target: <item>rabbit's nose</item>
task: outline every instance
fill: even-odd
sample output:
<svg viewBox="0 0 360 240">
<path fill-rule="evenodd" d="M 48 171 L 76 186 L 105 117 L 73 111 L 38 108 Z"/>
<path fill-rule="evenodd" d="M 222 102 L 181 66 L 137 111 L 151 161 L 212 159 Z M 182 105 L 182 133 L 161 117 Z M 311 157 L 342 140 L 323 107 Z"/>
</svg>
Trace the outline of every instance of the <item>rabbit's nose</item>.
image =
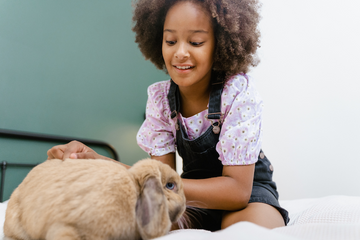
<svg viewBox="0 0 360 240">
<path fill-rule="evenodd" d="M 176 222 L 183 212 L 184 212 L 185 208 L 184 206 L 177 206 L 173 211 L 169 211 L 169 214 L 170 220 L 172 223 Z"/>
</svg>

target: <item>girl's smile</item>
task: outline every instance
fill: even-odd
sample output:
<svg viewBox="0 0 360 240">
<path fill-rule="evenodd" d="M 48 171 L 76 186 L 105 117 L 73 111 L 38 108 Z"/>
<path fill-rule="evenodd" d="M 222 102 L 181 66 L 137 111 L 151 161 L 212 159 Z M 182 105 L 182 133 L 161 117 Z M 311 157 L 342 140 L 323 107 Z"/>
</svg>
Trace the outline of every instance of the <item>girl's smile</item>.
<svg viewBox="0 0 360 240">
<path fill-rule="evenodd" d="M 177 73 L 180 74 L 187 74 L 191 72 L 191 71 L 194 67 L 195 66 L 188 65 L 184 65 L 178 64 L 180 65 L 176 65 L 172 66 L 175 67 Z"/>
<path fill-rule="evenodd" d="M 213 61 L 213 57 L 215 45 L 215 40 L 211 17 L 209 13 L 201 7 L 201 5 L 185 1 L 183 1 L 176 4 L 168 11 L 164 25 L 162 49 L 163 56 L 168 73 L 175 83 L 179 86 L 180 90 L 190 87 L 193 90 L 208 89 L 211 76 L 211 72 Z"/>
</svg>

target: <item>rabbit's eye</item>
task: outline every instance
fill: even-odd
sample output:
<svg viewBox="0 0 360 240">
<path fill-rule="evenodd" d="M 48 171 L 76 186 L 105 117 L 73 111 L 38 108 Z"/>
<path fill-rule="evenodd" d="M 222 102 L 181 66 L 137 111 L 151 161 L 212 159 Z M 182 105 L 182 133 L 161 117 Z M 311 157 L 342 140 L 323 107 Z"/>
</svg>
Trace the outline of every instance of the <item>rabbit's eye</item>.
<svg viewBox="0 0 360 240">
<path fill-rule="evenodd" d="M 170 182 L 166 184 L 166 188 L 170 190 L 173 190 L 175 188 L 175 184 L 171 182 Z"/>
</svg>

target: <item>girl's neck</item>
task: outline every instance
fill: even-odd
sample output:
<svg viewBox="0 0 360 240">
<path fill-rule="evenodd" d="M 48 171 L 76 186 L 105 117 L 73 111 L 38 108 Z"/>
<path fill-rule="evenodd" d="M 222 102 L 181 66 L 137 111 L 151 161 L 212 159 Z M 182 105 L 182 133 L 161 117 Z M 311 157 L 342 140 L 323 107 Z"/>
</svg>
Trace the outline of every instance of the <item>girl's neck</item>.
<svg viewBox="0 0 360 240">
<path fill-rule="evenodd" d="M 202 87 L 194 88 L 183 88 L 179 87 L 180 96 L 181 102 L 181 106 L 180 111 L 183 117 L 189 117 L 194 115 L 207 109 L 211 89 L 211 85 L 209 84 Z"/>
</svg>

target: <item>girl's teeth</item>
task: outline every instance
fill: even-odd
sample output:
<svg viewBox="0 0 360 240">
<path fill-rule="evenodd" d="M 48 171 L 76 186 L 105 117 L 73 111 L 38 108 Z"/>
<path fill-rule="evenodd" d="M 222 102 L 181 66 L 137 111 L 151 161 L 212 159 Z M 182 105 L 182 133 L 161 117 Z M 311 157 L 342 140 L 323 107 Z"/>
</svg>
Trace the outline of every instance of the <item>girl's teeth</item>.
<svg viewBox="0 0 360 240">
<path fill-rule="evenodd" d="M 185 69 L 189 69 L 192 67 L 188 66 L 176 66 L 176 68 L 184 70 Z"/>
</svg>

